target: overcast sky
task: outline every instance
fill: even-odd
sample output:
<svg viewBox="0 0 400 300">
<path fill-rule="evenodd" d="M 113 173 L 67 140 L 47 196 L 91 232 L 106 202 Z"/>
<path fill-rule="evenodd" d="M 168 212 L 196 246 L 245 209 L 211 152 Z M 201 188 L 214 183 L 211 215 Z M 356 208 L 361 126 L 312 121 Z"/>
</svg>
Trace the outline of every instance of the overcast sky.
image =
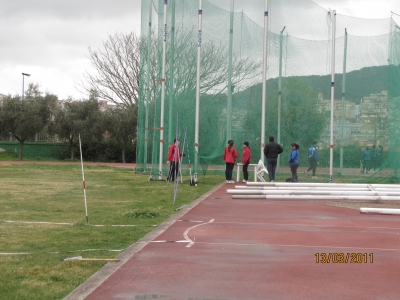
<svg viewBox="0 0 400 300">
<path fill-rule="evenodd" d="M 30 73 L 31 77 L 25 77 L 25 89 L 29 83 L 39 84 L 41 91 L 46 91 L 58 95 L 59 99 L 66 99 L 69 95 L 76 99 L 87 98 L 87 95 L 80 93 L 76 88 L 84 72 L 91 69 L 87 58 L 88 48 L 99 49 L 108 36 L 117 32 L 122 33 L 133 31 L 140 34 L 140 0 L 0 0 L 0 94 L 22 94 L 22 73 Z M 362 18 L 378 19 L 391 17 L 391 11 L 400 15 L 400 0 L 315 0 L 322 8 L 336 10 L 338 14 Z M 400 17 L 394 16 L 396 22 L 400 24 Z"/>
</svg>

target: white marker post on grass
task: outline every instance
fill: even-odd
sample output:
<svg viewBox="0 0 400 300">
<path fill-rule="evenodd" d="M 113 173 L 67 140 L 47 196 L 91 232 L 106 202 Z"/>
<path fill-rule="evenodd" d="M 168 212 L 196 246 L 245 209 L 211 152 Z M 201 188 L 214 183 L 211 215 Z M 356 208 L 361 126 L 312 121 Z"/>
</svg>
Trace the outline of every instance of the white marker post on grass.
<svg viewBox="0 0 400 300">
<path fill-rule="evenodd" d="M 80 156 L 81 160 L 82 178 L 83 182 L 84 196 L 85 210 L 86 216 L 86 220 L 88 224 L 88 213 L 86 197 L 86 186 L 84 176 L 83 160 L 82 157 L 81 140 L 80 135 L 79 133 L 79 138 Z"/>
</svg>

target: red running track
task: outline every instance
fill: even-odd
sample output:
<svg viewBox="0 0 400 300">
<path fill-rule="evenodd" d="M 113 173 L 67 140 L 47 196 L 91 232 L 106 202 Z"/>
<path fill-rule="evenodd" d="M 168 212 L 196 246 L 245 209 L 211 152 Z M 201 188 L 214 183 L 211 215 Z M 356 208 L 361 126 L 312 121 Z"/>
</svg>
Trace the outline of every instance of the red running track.
<svg viewBox="0 0 400 300">
<path fill-rule="evenodd" d="M 233 199 L 225 191 L 233 185 L 222 184 L 167 222 L 136 245 L 135 253 L 121 255 L 121 263 L 116 267 L 110 263 L 64 299 L 206 299 L 210 300 L 233 299 L 380 299 L 400 299 L 400 217 L 387 215 L 365 215 L 356 210 L 307 201 L 253 199 Z M 328 261 L 322 263 L 324 253 Z"/>
</svg>

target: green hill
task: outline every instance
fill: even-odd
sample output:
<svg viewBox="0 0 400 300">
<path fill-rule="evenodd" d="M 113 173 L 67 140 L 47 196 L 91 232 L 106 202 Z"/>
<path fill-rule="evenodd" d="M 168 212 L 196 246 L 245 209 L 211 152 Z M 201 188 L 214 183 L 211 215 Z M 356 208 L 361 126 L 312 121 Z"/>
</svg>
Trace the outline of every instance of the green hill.
<svg viewBox="0 0 400 300">
<path fill-rule="evenodd" d="M 383 90 L 389 90 L 390 81 L 389 74 L 395 71 L 398 77 L 400 73 L 400 67 L 391 67 L 391 69 L 387 66 L 381 66 L 377 67 L 369 67 L 347 73 L 346 76 L 346 87 L 345 96 L 346 100 L 355 101 L 358 105 L 362 97 L 369 96 L 370 94 L 379 93 Z M 330 99 L 331 95 L 331 75 L 320 76 L 315 75 L 311 76 L 297 76 L 293 77 L 305 82 L 310 86 L 315 89 L 317 93 L 319 92 L 323 93 L 324 99 Z M 262 89 L 262 84 L 260 83 L 246 89 L 246 90 L 234 94 L 235 104 L 239 106 L 248 104 L 249 99 L 257 99 L 257 97 L 261 97 Z M 267 81 L 267 97 L 274 97 L 277 95 L 278 87 L 278 78 L 273 78 L 268 80 Z M 335 99 L 342 99 L 343 74 L 335 74 Z M 283 82 L 289 78 L 282 78 L 282 84 Z"/>
</svg>

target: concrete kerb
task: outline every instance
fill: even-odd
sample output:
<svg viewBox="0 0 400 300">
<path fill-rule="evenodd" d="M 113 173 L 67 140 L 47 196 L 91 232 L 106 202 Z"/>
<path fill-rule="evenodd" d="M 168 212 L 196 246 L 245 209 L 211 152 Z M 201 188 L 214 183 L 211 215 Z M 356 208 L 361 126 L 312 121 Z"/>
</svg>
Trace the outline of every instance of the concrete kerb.
<svg viewBox="0 0 400 300">
<path fill-rule="evenodd" d="M 65 297 L 62 300 L 79 300 L 84 299 L 91 293 L 124 264 L 135 254 L 145 247 L 149 243 L 166 230 L 184 215 L 225 184 L 225 182 L 223 182 L 188 205 L 184 207 L 155 229 L 138 241 L 130 246 L 117 257 L 121 261 L 117 262 L 108 263 Z"/>
</svg>

